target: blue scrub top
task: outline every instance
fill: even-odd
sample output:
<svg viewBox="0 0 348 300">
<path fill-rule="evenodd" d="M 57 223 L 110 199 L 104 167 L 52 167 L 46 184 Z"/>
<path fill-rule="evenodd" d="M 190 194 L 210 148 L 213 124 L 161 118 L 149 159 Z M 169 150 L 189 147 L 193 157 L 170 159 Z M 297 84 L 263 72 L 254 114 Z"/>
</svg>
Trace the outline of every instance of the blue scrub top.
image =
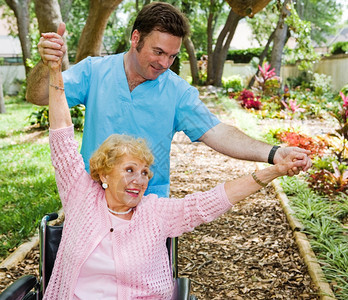
<svg viewBox="0 0 348 300">
<path fill-rule="evenodd" d="M 156 80 L 146 81 L 130 92 L 125 72 L 122 53 L 103 57 L 88 57 L 63 73 L 66 96 L 70 107 L 80 104 L 85 105 L 85 121 L 81 153 L 84 159 L 86 169 L 89 170 L 89 159 L 93 153 L 107 137 L 114 133 L 123 134 L 145 138 L 155 157 L 155 161 L 152 169 L 154 176 L 150 181 L 146 194 L 154 193 L 161 197 L 168 197 L 169 193 L 170 159 L 170 149 L 173 136 L 177 131 L 183 131 L 192 141 L 196 141 L 207 131 L 220 122 L 199 99 L 198 91 L 173 72 L 168 70 L 159 76 Z"/>
</svg>

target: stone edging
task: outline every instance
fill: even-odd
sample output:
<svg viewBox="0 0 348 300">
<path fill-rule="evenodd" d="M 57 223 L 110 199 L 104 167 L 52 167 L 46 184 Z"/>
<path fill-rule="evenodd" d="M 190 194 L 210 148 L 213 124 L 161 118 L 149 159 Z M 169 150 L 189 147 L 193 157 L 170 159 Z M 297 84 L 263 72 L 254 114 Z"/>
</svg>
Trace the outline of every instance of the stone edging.
<svg viewBox="0 0 348 300">
<path fill-rule="evenodd" d="M 36 233 L 29 241 L 22 244 L 12 253 L 4 260 L 0 263 L 0 281 L 3 276 L 5 276 L 6 271 L 16 267 L 27 255 L 29 252 L 39 244 L 39 234 L 38 229 Z M 63 209 L 60 209 L 58 213 L 58 217 L 57 219 L 50 222 L 50 225 L 54 225 L 62 221 L 62 220 L 64 216 Z"/>
<path fill-rule="evenodd" d="M 275 179 L 272 183 L 283 210 L 286 216 L 290 226 L 293 231 L 295 239 L 301 255 L 308 269 L 309 274 L 314 283 L 319 291 L 319 295 L 321 300 L 332 300 L 336 299 L 336 298 L 330 286 L 326 280 L 323 272 L 312 249 L 309 241 L 305 233 L 303 233 L 304 227 L 301 223 L 295 216 L 294 212 L 289 204 L 289 200 L 285 193 L 280 185 L 279 180 Z M 260 169 L 264 168 L 264 164 L 256 163 L 257 168 Z"/>
</svg>

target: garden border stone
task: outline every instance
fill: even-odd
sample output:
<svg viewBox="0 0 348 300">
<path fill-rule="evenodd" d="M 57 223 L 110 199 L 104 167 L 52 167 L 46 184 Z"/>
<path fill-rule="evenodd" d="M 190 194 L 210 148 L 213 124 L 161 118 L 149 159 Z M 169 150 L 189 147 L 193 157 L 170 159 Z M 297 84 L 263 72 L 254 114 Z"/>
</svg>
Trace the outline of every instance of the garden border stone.
<svg viewBox="0 0 348 300">
<path fill-rule="evenodd" d="M 39 231 L 37 230 L 35 234 L 29 241 L 22 244 L 12 253 L 4 260 L 0 263 L 0 280 L 6 276 L 6 271 L 14 268 L 27 256 L 29 252 L 39 244 Z M 57 219 L 50 222 L 50 225 L 55 225 L 61 223 L 64 217 L 64 213 L 62 208 L 58 212 L 58 217 Z"/>
<path fill-rule="evenodd" d="M 279 180 L 275 179 L 272 183 L 283 210 L 286 216 L 290 226 L 293 231 L 296 243 L 297 243 L 300 253 L 308 269 L 309 274 L 314 283 L 317 287 L 319 291 L 319 295 L 321 300 L 332 300 L 336 299 L 336 298 L 330 286 L 326 280 L 325 276 L 317 259 L 312 249 L 309 241 L 305 233 L 303 233 L 305 227 L 301 223 L 295 216 L 295 214 L 289 204 L 289 200 L 287 196 L 283 190 L 280 184 Z M 256 163 L 258 169 L 264 168 L 266 164 L 262 163 Z"/>
</svg>

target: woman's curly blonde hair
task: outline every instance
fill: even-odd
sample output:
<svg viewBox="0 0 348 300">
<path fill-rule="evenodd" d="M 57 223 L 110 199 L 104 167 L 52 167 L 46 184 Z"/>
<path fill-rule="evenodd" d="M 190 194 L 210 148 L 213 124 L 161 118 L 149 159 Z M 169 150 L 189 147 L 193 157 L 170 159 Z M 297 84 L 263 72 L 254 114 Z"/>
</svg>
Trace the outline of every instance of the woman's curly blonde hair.
<svg viewBox="0 0 348 300">
<path fill-rule="evenodd" d="M 154 157 L 145 140 L 141 138 L 135 138 L 130 136 L 117 134 L 113 134 L 106 139 L 102 144 L 93 154 L 90 159 L 90 172 L 92 179 L 96 181 L 101 183 L 100 176 L 101 174 L 108 175 L 123 155 L 130 155 L 143 161 L 150 167 L 154 161 Z M 148 175 L 150 180 L 153 175 L 151 170 Z"/>
</svg>

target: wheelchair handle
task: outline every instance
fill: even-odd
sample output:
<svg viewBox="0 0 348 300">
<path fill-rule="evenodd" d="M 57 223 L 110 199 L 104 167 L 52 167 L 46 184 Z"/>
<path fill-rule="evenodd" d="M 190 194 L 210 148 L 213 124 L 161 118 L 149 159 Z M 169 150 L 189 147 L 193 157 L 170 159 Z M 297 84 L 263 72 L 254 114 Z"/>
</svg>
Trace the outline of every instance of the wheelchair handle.
<svg viewBox="0 0 348 300">
<path fill-rule="evenodd" d="M 46 220 L 48 221 L 46 222 L 56 220 L 58 217 L 58 213 L 54 212 L 52 213 L 46 214 L 47 218 Z"/>
</svg>

